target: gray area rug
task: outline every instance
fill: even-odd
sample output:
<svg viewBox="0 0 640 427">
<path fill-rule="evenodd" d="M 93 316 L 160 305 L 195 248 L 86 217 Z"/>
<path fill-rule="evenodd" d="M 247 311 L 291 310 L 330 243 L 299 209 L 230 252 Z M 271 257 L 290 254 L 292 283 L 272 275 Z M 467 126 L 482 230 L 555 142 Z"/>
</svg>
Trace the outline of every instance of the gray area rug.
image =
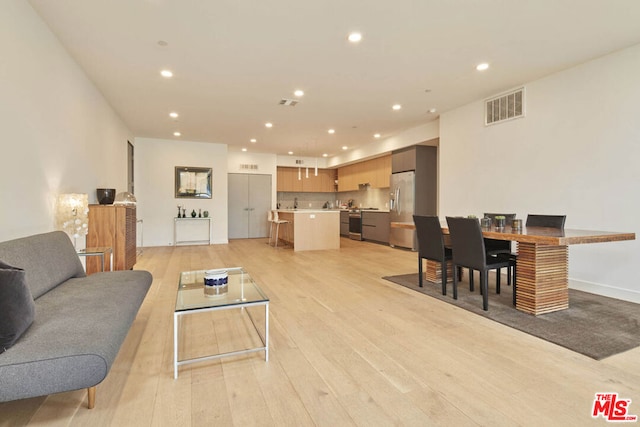
<svg viewBox="0 0 640 427">
<path fill-rule="evenodd" d="M 418 274 L 411 274 L 383 277 L 384 279 L 446 302 L 553 343 L 598 360 L 632 349 L 640 345 L 640 305 L 633 303 L 569 289 L 569 309 L 537 316 L 530 315 L 516 310 L 512 303 L 512 287 L 502 283 L 500 295 L 495 294 L 494 273 L 490 273 L 491 278 L 489 286 L 489 311 L 482 311 L 482 298 L 479 292 L 479 277 L 475 275 L 475 292 L 471 293 L 466 278 L 468 270 L 465 270 L 465 279 L 458 284 L 458 301 L 452 298 L 452 285 L 448 284 L 446 297 L 441 294 L 441 283 L 425 281 L 423 289 L 418 286 Z"/>
</svg>

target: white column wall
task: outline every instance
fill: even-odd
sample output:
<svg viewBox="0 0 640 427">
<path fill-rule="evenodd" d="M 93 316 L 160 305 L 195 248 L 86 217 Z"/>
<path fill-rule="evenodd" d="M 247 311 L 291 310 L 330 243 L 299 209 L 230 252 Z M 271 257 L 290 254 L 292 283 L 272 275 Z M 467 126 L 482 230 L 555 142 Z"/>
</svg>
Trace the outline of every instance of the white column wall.
<svg viewBox="0 0 640 427">
<path fill-rule="evenodd" d="M 216 143 L 181 141 L 147 138 L 136 138 L 135 157 L 135 173 L 136 197 L 138 201 L 137 215 L 143 220 L 144 246 L 168 246 L 173 244 L 173 227 L 178 204 L 185 205 L 188 217 L 192 210 L 208 210 L 212 219 L 212 244 L 228 243 L 228 216 L 227 145 Z M 212 168 L 212 199 L 175 198 L 175 186 L 174 175 L 176 166 Z"/>
</svg>

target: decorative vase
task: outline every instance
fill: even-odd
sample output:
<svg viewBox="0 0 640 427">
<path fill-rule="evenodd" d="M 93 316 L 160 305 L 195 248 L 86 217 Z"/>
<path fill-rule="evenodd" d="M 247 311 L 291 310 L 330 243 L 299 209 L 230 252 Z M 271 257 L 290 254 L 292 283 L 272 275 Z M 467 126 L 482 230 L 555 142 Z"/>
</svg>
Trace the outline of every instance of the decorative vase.
<svg viewBox="0 0 640 427">
<path fill-rule="evenodd" d="M 225 270 L 210 270 L 205 272 L 204 281 L 204 292 L 206 296 L 214 297 L 221 295 L 226 294 L 228 290 L 228 272 Z"/>
<path fill-rule="evenodd" d="M 193 209 L 191 213 L 191 217 L 194 218 L 197 216 L 195 209 Z"/>
<path fill-rule="evenodd" d="M 209 213 L 206 209 L 203 213 L 203 215 L 206 219 L 209 215 Z"/>
<path fill-rule="evenodd" d="M 97 195 L 97 199 L 98 203 L 102 205 L 106 205 L 113 204 L 116 193 L 116 190 L 114 189 L 98 188 L 96 191 Z"/>
</svg>

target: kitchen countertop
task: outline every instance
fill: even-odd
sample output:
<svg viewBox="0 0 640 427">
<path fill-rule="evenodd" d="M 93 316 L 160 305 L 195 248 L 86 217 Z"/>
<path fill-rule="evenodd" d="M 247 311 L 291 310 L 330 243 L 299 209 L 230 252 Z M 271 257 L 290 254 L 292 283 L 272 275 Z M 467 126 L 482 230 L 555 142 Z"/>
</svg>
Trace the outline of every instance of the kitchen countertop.
<svg viewBox="0 0 640 427">
<path fill-rule="evenodd" d="M 357 208 L 362 212 L 373 212 L 388 213 L 391 212 L 387 209 L 369 209 L 365 208 L 361 209 Z M 340 209 L 340 211 L 348 212 L 352 210 L 353 209 Z"/>
<path fill-rule="evenodd" d="M 295 213 L 329 213 L 333 212 L 337 213 L 340 211 L 336 209 L 279 209 L 276 211 L 280 212 Z"/>
</svg>

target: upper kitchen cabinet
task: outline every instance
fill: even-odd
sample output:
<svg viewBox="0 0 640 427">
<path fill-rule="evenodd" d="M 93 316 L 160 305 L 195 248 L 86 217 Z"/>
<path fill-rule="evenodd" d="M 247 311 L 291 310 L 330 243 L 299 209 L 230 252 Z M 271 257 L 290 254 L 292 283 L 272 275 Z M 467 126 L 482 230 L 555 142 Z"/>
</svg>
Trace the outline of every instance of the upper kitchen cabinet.
<svg viewBox="0 0 640 427">
<path fill-rule="evenodd" d="M 385 188 L 389 187 L 390 183 L 391 167 L 391 154 L 386 156 L 380 157 L 374 160 L 375 163 L 374 174 L 371 184 L 372 187 L 377 188 Z"/>
<path fill-rule="evenodd" d="M 391 155 L 387 155 L 381 157 L 345 166 L 338 169 L 338 191 L 355 191 L 359 189 L 359 185 L 364 184 L 368 184 L 373 188 L 385 188 L 389 187 L 389 182 L 391 171 Z"/>
<path fill-rule="evenodd" d="M 303 192 L 303 185 L 301 180 L 298 180 L 298 168 L 284 167 L 277 167 L 277 191 L 282 192 Z"/>
<path fill-rule="evenodd" d="M 416 170 L 416 151 L 415 147 L 412 147 L 408 149 L 399 150 L 393 153 L 391 163 L 392 161 L 392 173 L 396 173 Z"/>
<path fill-rule="evenodd" d="M 318 169 L 318 176 L 315 175 L 315 168 L 309 168 L 308 179 L 306 176 L 306 168 L 300 168 L 300 174 L 298 168 L 286 167 L 277 167 L 277 191 L 282 192 L 335 192 L 335 175 L 336 171 L 332 169 Z"/>
</svg>

